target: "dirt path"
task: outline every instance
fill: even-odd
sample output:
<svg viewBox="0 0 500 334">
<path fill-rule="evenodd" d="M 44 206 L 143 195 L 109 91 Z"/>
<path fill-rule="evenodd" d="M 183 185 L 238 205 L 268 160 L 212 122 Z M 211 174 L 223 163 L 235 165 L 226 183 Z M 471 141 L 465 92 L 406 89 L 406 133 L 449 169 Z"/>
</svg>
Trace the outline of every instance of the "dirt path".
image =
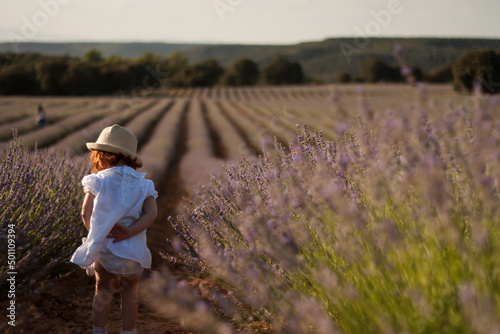
<svg viewBox="0 0 500 334">
<path fill-rule="evenodd" d="M 42 292 L 27 312 L 23 314 L 28 321 L 24 324 L 20 324 L 14 328 L 9 326 L 6 333 L 49 333 L 85 333 L 92 328 L 91 309 L 95 281 L 95 277 L 88 277 L 83 270 L 78 269 L 69 273 L 64 277 L 47 282 Z M 189 130 L 197 131 L 189 128 L 188 120 L 184 117 L 180 125 L 180 130 L 175 149 L 175 157 L 167 168 L 163 181 L 156 185 L 159 195 L 157 201 L 159 213 L 155 223 L 148 229 L 148 244 L 153 256 L 153 265 L 152 271 L 158 271 L 168 263 L 159 256 L 159 250 L 165 250 L 167 245 L 166 239 L 173 236 L 175 232 L 168 220 L 170 216 L 175 218 L 183 197 L 188 195 L 191 189 L 185 189 L 203 182 L 208 182 L 210 172 L 214 167 L 215 162 L 208 164 L 197 162 L 196 173 L 191 173 L 192 168 L 186 168 L 186 164 L 190 164 L 187 145 Z M 137 327 L 139 333 L 186 333 L 178 323 L 159 314 L 141 299 Z M 120 333 L 121 321 L 120 299 L 119 294 L 115 294 L 112 304 L 112 308 L 108 320 L 108 334 Z M 221 164 L 224 159 L 223 148 L 216 130 L 211 125 L 204 109 L 204 121 L 210 133 L 210 140 L 213 147 L 213 154 L 217 164 Z M 189 273 L 178 268 L 168 268 L 178 276 L 189 278 Z M 141 287 L 146 286 L 148 278 L 144 277 Z M 18 316 L 18 323 L 22 323 Z M 148 271 L 145 276 L 152 272 Z"/>
</svg>

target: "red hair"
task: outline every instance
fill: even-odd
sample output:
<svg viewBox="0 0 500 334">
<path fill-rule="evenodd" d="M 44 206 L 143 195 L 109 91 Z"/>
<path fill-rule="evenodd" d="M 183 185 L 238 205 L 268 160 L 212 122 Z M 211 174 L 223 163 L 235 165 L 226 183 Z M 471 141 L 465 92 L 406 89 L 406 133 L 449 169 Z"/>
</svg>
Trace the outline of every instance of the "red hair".
<svg viewBox="0 0 500 334">
<path fill-rule="evenodd" d="M 97 150 L 92 150 L 90 156 L 92 167 L 91 173 L 96 173 L 99 171 L 106 169 L 108 165 L 112 167 L 116 166 L 119 162 L 123 161 L 124 165 L 126 165 L 134 169 L 141 167 L 137 163 L 130 158 L 118 153 L 114 153 L 105 151 Z"/>
</svg>

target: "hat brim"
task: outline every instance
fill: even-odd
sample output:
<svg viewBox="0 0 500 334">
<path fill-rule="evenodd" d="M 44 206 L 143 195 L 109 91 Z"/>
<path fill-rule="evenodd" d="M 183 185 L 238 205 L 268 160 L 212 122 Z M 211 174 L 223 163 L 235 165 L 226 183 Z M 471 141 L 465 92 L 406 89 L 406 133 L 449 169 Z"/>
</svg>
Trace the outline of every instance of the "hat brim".
<svg viewBox="0 0 500 334">
<path fill-rule="evenodd" d="M 111 145 L 110 144 L 94 143 L 88 142 L 90 143 L 86 143 L 86 145 L 89 150 L 98 150 L 119 154 L 121 154 L 132 159 L 132 160 L 140 166 L 137 167 L 142 167 L 143 164 L 141 158 L 129 150 L 128 150 L 124 148 Z"/>
</svg>

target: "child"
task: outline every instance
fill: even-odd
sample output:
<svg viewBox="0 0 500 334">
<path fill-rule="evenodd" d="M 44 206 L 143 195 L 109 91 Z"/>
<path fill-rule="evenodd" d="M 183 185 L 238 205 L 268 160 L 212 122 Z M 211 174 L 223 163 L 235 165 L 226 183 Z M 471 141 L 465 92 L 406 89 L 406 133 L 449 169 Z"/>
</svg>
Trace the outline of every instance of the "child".
<svg viewBox="0 0 500 334">
<path fill-rule="evenodd" d="M 93 165 L 92 174 L 85 176 L 82 180 L 85 196 L 82 208 L 82 219 L 89 232 L 85 241 L 74 253 L 71 259 L 72 262 L 88 269 L 93 268 L 96 274 L 96 289 L 93 301 L 93 333 L 106 333 L 106 321 L 114 292 L 119 289 L 122 300 L 122 333 L 136 333 L 135 324 L 137 315 L 139 283 L 143 268 L 151 268 L 151 254 L 146 244 L 146 230 L 154 221 L 157 215 L 156 199 L 157 195 L 153 182 L 144 178 L 144 174 L 134 170 L 142 166 L 142 160 L 136 155 L 137 140 L 133 134 L 117 124 L 104 129 L 95 143 L 87 143 Z"/>
<path fill-rule="evenodd" d="M 45 118 L 45 112 L 42 106 L 43 105 L 39 105 L 36 114 L 36 121 L 38 124 L 39 128 L 43 128 L 45 125 L 46 116 Z"/>
</svg>

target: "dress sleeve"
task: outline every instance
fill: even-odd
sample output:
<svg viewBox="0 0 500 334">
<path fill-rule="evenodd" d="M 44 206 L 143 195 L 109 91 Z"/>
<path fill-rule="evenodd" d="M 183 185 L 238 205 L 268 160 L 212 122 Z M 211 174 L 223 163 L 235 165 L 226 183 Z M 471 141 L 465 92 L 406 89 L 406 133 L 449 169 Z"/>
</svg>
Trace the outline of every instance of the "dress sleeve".
<svg viewBox="0 0 500 334">
<path fill-rule="evenodd" d="M 150 197 L 151 196 L 155 198 L 155 200 L 158 196 L 158 192 L 155 189 L 154 184 L 151 180 L 147 180 L 147 192 L 146 197 Z"/>
<path fill-rule="evenodd" d="M 82 184 L 84 188 L 84 192 L 91 192 L 96 197 L 98 193 L 100 188 L 100 179 L 94 174 L 90 174 L 85 176 L 84 176 L 82 180 Z"/>
</svg>

